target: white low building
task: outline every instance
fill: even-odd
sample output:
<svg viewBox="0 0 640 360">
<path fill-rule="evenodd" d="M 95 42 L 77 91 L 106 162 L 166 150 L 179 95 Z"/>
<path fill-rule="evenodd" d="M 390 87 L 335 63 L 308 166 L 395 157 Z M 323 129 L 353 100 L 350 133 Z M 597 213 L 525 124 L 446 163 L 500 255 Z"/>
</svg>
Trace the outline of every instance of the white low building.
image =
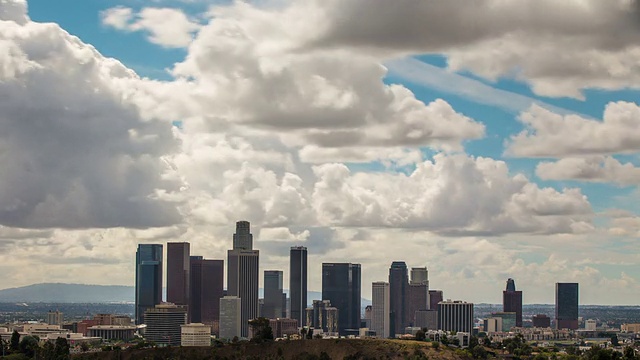
<svg viewBox="0 0 640 360">
<path fill-rule="evenodd" d="M 181 346 L 211 346 L 211 326 L 200 323 L 190 323 L 192 324 L 181 325 Z"/>
</svg>

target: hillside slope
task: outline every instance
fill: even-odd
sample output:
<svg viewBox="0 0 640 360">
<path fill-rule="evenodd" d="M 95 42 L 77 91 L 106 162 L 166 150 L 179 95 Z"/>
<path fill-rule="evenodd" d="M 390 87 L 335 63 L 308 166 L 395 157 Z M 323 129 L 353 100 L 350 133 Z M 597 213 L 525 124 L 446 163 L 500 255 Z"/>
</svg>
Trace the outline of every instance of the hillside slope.
<svg viewBox="0 0 640 360">
<path fill-rule="evenodd" d="M 150 359 L 156 360 L 167 359 L 185 359 L 194 360 L 217 359 L 281 359 L 285 360 L 338 359 L 426 359 L 459 360 L 463 358 L 450 348 L 442 347 L 435 351 L 428 342 L 388 340 L 329 339 L 308 340 L 273 342 L 258 344 L 244 342 L 239 344 L 229 345 L 219 348 L 210 347 L 188 348 L 177 347 L 135 350 L 127 350 L 119 352 L 108 352 L 76 355 L 71 359 L 80 360 L 89 359 L 104 360 L 117 359 L 121 360 Z"/>
</svg>

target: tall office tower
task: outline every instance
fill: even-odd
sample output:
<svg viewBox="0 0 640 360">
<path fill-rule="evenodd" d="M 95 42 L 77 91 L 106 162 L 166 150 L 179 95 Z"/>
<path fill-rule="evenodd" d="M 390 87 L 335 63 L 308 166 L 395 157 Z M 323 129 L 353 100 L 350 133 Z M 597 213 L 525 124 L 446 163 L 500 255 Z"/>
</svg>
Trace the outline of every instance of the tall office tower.
<svg viewBox="0 0 640 360">
<path fill-rule="evenodd" d="M 136 324 L 144 324 L 144 314 L 147 309 L 154 307 L 162 302 L 162 277 L 163 271 L 162 267 L 163 249 L 163 245 L 157 244 L 139 244 L 136 254 L 135 305 L 135 318 Z"/>
<path fill-rule="evenodd" d="M 394 338 L 396 334 L 403 334 L 405 328 L 408 324 L 408 316 L 406 309 L 407 301 L 408 275 L 408 271 L 406 263 L 402 261 L 394 261 L 391 265 L 389 272 L 390 296 L 390 303 L 392 315 L 392 322 L 393 324 L 390 336 Z"/>
<path fill-rule="evenodd" d="M 145 337 L 148 341 L 152 341 L 159 345 L 164 345 L 179 346 L 181 343 L 181 325 L 187 324 L 187 310 L 185 305 L 177 305 L 170 303 L 162 303 L 146 310 L 144 315 L 146 324 Z"/>
<path fill-rule="evenodd" d="M 361 269 L 360 264 L 342 263 L 322 263 L 322 300 L 329 300 L 332 305 L 339 310 L 338 325 L 340 335 L 345 335 L 348 333 L 357 333 L 360 325 L 361 309 Z"/>
<path fill-rule="evenodd" d="M 408 286 L 407 297 L 407 306 L 408 326 L 416 326 L 416 313 L 419 311 L 428 310 L 430 305 L 429 302 L 429 289 L 428 272 L 425 266 L 420 268 L 411 268 L 411 279 Z"/>
<path fill-rule="evenodd" d="M 578 329 L 578 314 L 579 294 L 578 283 L 556 283 L 556 306 L 555 311 L 556 329 L 570 329 L 574 330 Z"/>
<path fill-rule="evenodd" d="M 451 301 L 449 300 L 438 303 L 438 330 L 473 333 L 474 317 L 473 303 L 469 303 L 461 301 Z"/>
<path fill-rule="evenodd" d="M 259 267 L 259 250 L 252 250 L 252 243 L 253 237 L 250 231 L 250 226 L 248 221 L 240 221 L 236 223 L 236 232 L 233 236 L 234 249 L 228 250 L 227 295 L 232 296 L 238 296 L 241 300 L 241 333 L 242 337 L 247 337 L 249 332 L 248 321 L 258 317 L 259 304 L 258 299 Z"/>
<path fill-rule="evenodd" d="M 282 309 L 283 281 L 283 272 L 278 270 L 264 270 L 264 304 L 263 311 L 261 316 L 271 319 L 282 318 Z"/>
<path fill-rule="evenodd" d="M 242 323 L 241 306 L 241 299 L 236 296 L 225 296 L 220 299 L 220 313 L 219 334 L 219 338 L 231 340 L 235 337 L 242 337 Z"/>
<path fill-rule="evenodd" d="M 443 291 L 439 290 L 429 290 L 429 300 L 430 306 L 429 304 L 429 309 L 433 310 L 437 310 L 438 308 L 437 306 L 439 302 L 443 301 L 444 299 L 443 295 Z"/>
<path fill-rule="evenodd" d="M 302 246 L 298 246 L 290 248 L 290 268 L 289 277 L 290 283 L 289 287 L 290 301 L 290 317 L 299 321 L 299 326 L 305 326 L 305 310 L 307 306 L 307 248 Z"/>
<path fill-rule="evenodd" d="M 203 323 L 207 325 L 212 325 L 213 329 L 217 329 L 217 324 L 219 320 L 219 301 L 223 296 L 224 260 L 211 260 L 205 259 L 201 256 L 190 256 L 190 263 L 191 267 L 190 274 L 191 275 L 190 288 L 191 292 L 189 309 L 191 313 L 191 323 Z"/>
<path fill-rule="evenodd" d="M 515 282 L 513 279 L 509 278 L 506 285 L 506 289 L 503 293 L 503 312 L 516 312 L 516 327 L 523 327 L 522 320 L 522 291 L 516 291 Z"/>
<path fill-rule="evenodd" d="M 390 335 L 390 287 L 388 282 L 372 282 L 372 301 L 371 330 L 376 332 L 377 337 L 382 338 L 388 338 Z"/>
<path fill-rule="evenodd" d="M 179 305 L 189 305 L 190 287 L 190 244 L 186 242 L 169 242 L 167 245 L 167 302 Z M 188 323 L 190 320 L 191 309 L 188 309 Z"/>
<path fill-rule="evenodd" d="M 312 306 L 307 308 L 306 309 L 306 318 L 305 323 L 310 327 L 321 330 L 330 335 L 338 335 L 338 320 L 339 316 L 338 309 L 332 306 L 330 300 L 313 300 Z"/>
</svg>

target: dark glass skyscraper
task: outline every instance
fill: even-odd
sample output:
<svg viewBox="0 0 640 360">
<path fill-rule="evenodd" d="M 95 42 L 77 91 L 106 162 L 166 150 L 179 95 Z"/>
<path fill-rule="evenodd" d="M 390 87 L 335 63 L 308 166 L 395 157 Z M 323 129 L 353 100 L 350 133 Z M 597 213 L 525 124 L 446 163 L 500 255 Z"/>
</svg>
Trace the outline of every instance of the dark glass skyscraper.
<svg viewBox="0 0 640 360">
<path fill-rule="evenodd" d="M 506 289 L 503 293 L 503 312 L 516 312 L 516 327 L 523 327 L 522 318 L 522 307 L 523 303 L 522 298 L 522 291 L 516 291 L 515 282 L 513 279 L 509 278 L 507 281 Z"/>
<path fill-rule="evenodd" d="M 173 303 L 177 305 L 189 305 L 190 287 L 190 244 L 186 242 L 168 242 L 167 247 L 167 302 Z M 191 309 L 188 309 L 188 321 L 190 321 Z"/>
<path fill-rule="evenodd" d="M 144 323 L 144 314 L 147 309 L 153 308 L 158 304 L 162 303 L 162 277 L 163 271 L 162 267 L 163 249 L 163 245 L 159 244 L 139 244 L 136 254 L 136 259 L 135 300 L 135 320 L 138 325 Z"/>
<path fill-rule="evenodd" d="M 578 283 L 556 283 L 556 306 L 555 311 L 556 329 L 578 329 L 578 316 L 579 292 Z"/>
<path fill-rule="evenodd" d="M 307 248 L 302 246 L 297 246 L 290 249 L 290 267 L 289 278 L 290 282 L 289 286 L 290 302 L 290 317 L 298 320 L 300 326 L 305 326 L 306 320 L 305 310 L 307 306 Z"/>
<path fill-rule="evenodd" d="M 338 330 L 341 335 L 347 334 L 348 330 L 356 331 L 360 328 L 361 306 L 361 268 L 360 264 L 343 263 L 322 263 L 322 300 L 329 300 L 332 306 L 338 309 Z"/>
<path fill-rule="evenodd" d="M 258 301 L 259 263 L 259 251 L 252 249 L 253 236 L 250 232 L 250 224 L 246 221 L 240 221 L 236 223 L 236 232 L 233 236 L 233 249 L 228 251 L 227 295 L 240 297 L 241 303 L 241 333 L 243 337 L 248 337 L 248 321 L 257 318 L 259 306 Z"/>
<path fill-rule="evenodd" d="M 394 261 L 391 265 L 389 272 L 390 295 L 391 321 L 392 326 L 391 333 L 391 337 L 395 337 L 395 334 L 400 334 L 404 333 L 404 329 L 408 325 L 407 302 L 408 299 L 407 294 L 409 284 L 407 264 L 403 261 Z"/>
<path fill-rule="evenodd" d="M 191 256 L 190 261 L 191 270 L 190 273 L 190 291 L 191 289 L 189 310 L 191 311 L 191 322 L 196 323 L 202 323 L 210 325 L 219 322 L 220 300 L 223 296 L 224 260 L 209 260 L 205 259 L 201 256 Z"/>
<path fill-rule="evenodd" d="M 270 319 L 274 319 L 282 317 L 282 308 L 283 302 L 282 298 L 283 292 L 283 272 L 278 270 L 264 270 L 264 305 L 262 313 L 262 316 Z"/>
</svg>

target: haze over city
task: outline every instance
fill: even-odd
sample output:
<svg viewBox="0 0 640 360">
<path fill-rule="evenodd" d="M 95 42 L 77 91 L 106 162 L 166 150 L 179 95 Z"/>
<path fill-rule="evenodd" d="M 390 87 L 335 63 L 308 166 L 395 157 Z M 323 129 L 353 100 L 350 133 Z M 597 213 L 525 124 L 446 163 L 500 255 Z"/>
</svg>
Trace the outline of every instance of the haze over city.
<svg viewBox="0 0 640 360">
<path fill-rule="evenodd" d="M 479 303 L 501 304 L 506 279 L 514 278 L 525 304 L 554 303 L 555 282 L 580 283 L 580 304 L 637 304 L 639 296 L 640 172 L 640 5 L 632 0 L 442 1 L 320 1 L 90 0 L 0 0 L 0 250 L 1 289 L 52 282 L 134 286 L 137 245 L 189 241 L 191 254 L 226 261 L 238 220 L 250 221 L 254 249 L 260 251 L 260 288 L 264 270 L 282 270 L 287 287 L 291 246 L 308 248 L 308 290 L 321 291 L 322 263 L 361 263 L 362 296 L 370 299 L 372 282 L 387 281 L 393 261 L 428 269 L 430 288 L 442 290 L 447 298 Z"/>
</svg>

